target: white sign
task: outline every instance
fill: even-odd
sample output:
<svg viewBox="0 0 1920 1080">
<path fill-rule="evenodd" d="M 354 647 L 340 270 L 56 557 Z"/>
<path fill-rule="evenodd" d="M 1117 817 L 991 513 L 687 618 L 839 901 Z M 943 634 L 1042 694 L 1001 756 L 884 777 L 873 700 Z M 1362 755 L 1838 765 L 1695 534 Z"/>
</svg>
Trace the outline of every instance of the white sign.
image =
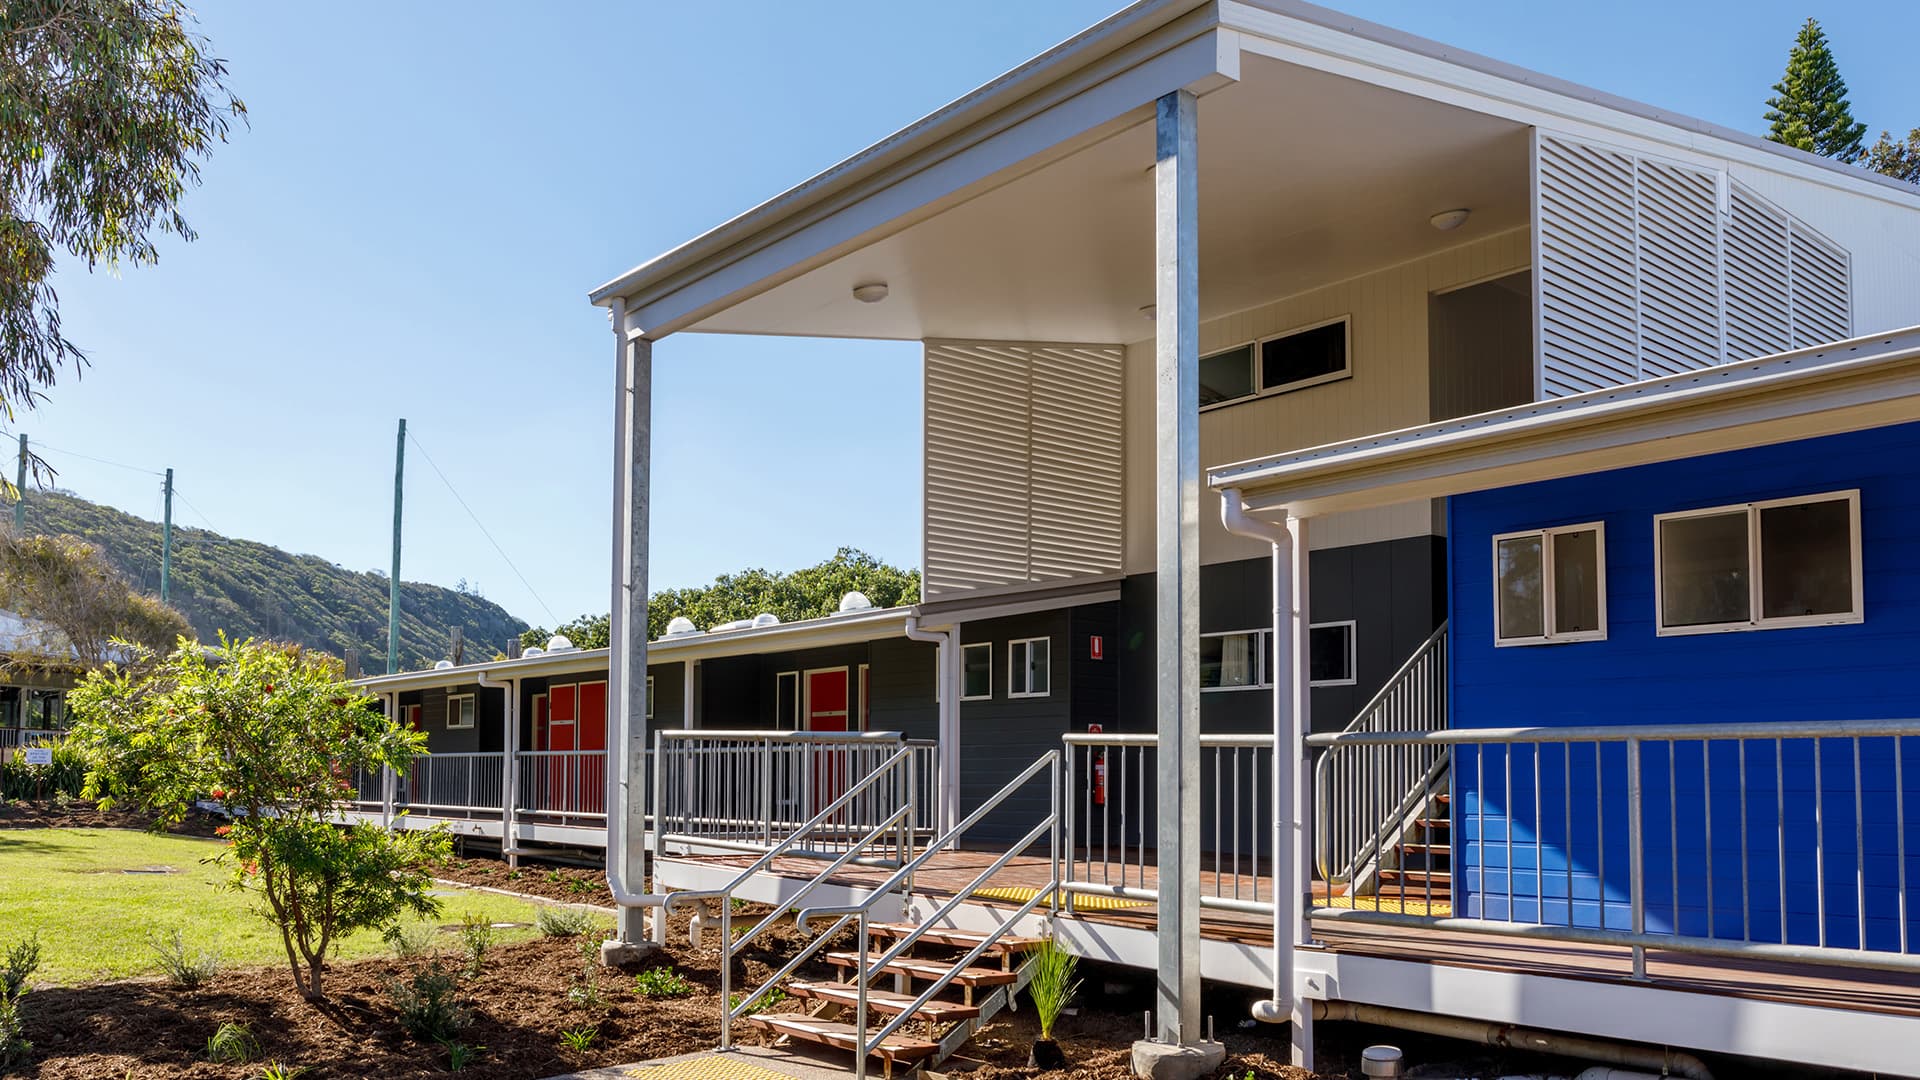
<svg viewBox="0 0 1920 1080">
<path fill-rule="evenodd" d="M 25 748 L 25 763 L 30 766 L 51 766 L 53 762 L 53 751 L 52 747 L 39 746 Z"/>
</svg>

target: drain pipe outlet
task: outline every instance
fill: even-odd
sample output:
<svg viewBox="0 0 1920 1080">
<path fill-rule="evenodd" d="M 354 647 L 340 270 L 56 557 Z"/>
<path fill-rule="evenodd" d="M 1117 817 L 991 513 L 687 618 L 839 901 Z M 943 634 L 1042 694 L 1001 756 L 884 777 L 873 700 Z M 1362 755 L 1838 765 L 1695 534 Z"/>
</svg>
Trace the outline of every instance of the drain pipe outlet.
<svg viewBox="0 0 1920 1080">
<path fill-rule="evenodd" d="M 1358 1022 L 1480 1043 L 1490 1046 L 1576 1058 L 1694 1080 L 1712 1080 L 1712 1073 L 1700 1059 L 1686 1052 L 1609 1041 L 1469 1019 L 1345 1001 L 1315 1001 L 1312 1008 L 1315 1019 Z M 1590 1069 L 1580 1075 L 1585 1080 L 1634 1080 L 1644 1073 L 1629 1073 L 1614 1069 Z"/>
<path fill-rule="evenodd" d="M 920 629 L 918 615 L 908 616 L 904 626 L 904 636 L 911 641 L 936 644 L 936 682 L 938 689 L 937 747 L 936 810 L 938 835 L 944 835 L 958 819 L 959 753 L 960 745 L 959 690 L 954 673 L 959 667 L 960 634 L 957 626 L 950 630 L 936 631 Z"/>
<path fill-rule="evenodd" d="M 1248 515 L 1238 488 L 1226 488 L 1221 491 L 1221 525 L 1231 534 L 1267 542 L 1271 547 L 1272 651 L 1278 671 L 1285 671 L 1294 651 L 1291 646 L 1293 584 L 1292 579 L 1292 532 L 1285 526 Z M 1272 850 L 1277 853 L 1292 850 L 1292 858 L 1274 868 L 1276 885 L 1302 866 L 1299 849 L 1288 846 L 1289 836 L 1298 844 L 1305 840 L 1305 832 L 1296 821 L 1292 796 L 1281 802 L 1280 793 L 1294 790 L 1286 782 L 1299 749 L 1300 725 L 1293 715 L 1291 679 L 1272 678 L 1272 727 L 1275 740 L 1270 783 L 1278 811 L 1274 816 Z M 1276 887 L 1273 920 L 1273 990 L 1270 999 L 1255 1003 L 1251 1013 L 1257 1021 L 1282 1024 L 1290 1019 L 1293 972 L 1292 964 L 1294 941 L 1304 913 L 1294 903 L 1282 902 L 1282 892 Z M 1283 895 L 1298 898 L 1303 883 L 1295 882 Z"/>
</svg>

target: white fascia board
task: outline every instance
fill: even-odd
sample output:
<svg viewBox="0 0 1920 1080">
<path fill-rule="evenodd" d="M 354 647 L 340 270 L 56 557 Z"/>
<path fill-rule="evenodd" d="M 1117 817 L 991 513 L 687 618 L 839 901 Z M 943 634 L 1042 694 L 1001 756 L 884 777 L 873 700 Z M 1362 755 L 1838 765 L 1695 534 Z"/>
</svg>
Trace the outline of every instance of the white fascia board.
<svg viewBox="0 0 1920 1080">
<path fill-rule="evenodd" d="M 1242 45 L 1248 52 L 1475 111 L 1604 142 L 1645 141 L 1630 148 L 1711 168 L 1730 161 L 1768 170 L 1887 202 L 1909 210 L 1920 210 L 1920 191 L 1910 184 L 1690 116 L 1607 93 L 1362 20 L 1316 5 L 1279 0 L 1220 0 L 1221 27 L 1240 32 Z"/>
<path fill-rule="evenodd" d="M 1099 57 L 1063 59 L 1023 78 L 1018 87 L 990 97 L 991 108 L 967 108 L 909 128 L 852 161 L 873 164 L 838 175 L 831 172 L 592 292 L 595 304 L 626 299 L 626 334 L 656 338 L 690 327 L 703 318 L 927 218 L 972 196 L 982 180 L 1007 182 L 1061 158 L 1125 124 L 1149 119 L 1153 100 L 1181 87 L 1207 93 L 1238 78 L 1238 35 L 1217 33 L 1213 4 L 1178 3 L 1145 4 L 1129 10 L 1182 11 L 1179 15 Z"/>
<path fill-rule="evenodd" d="M 355 681 L 353 685 L 367 693 L 401 692 L 437 687 L 476 683 L 482 675 L 495 679 L 541 677 L 607 669 L 608 649 L 601 648 L 573 650 L 561 653 L 463 665 L 457 667 L 368 676 Z"/>
<path fill-rule="evenodd" d="M 1441 1015 L 1622 1040 L 1897 1075 L 1913 1075 L 1913 1018 L 1907 1015 L 1762 1001 L 1736 996 L 1634 984 L 1622 979 L 1574 978 L 1386 958 L 1305 947 L 1294 952 L 1300 995 L 1311 1000 L 1344 1000 Z"/>
<path fill-rule="evenodd" d="M 1207 480 L 1214 489 L 1238 488 L 1250 509 L 1285 508 L 1305 516 L 1460 493 L 1898 423 L 1920 419 L 1920 327 L 1535 404 L 1211 469 Z"/>
</svg>

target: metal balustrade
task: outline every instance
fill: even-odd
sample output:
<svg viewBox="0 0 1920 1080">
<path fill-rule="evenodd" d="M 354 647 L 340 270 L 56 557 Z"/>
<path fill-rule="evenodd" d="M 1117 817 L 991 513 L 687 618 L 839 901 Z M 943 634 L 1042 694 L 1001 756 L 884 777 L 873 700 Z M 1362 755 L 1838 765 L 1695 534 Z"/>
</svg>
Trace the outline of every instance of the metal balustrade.
<svg viewBox="0 0 1920 1080">
<path fill-rule="evenodd" d="M 516 813 L 526 816 L 559 818 L 562 824 L 584 823 L 604 826 L 608 790 L 607 753 L 603 750 L 548 750 L 544 751 L 521 751 L 516 754 L 517 778 Z M 642 771 L 642 782 L 651 782 L 651 767 Z M 645 755 L 650 767 L 652 751 Z"/>
<path fill-rule="evenodd" d="M 498 814 L 502 808 L 503 753 L 423 754 L 415 758 L 405 771 L 396 774 L 395 808 L 437 814 L 453 813 L 468 814 L 479 812 Z"/>
<path fill-rule="evenodd" d="M 42 745 L 56 745 L 64 741 L 67 735 L 65 730 L 0 727 L 0 757 L 4 757 L 16 750 Z"/>
<path fill-rule="evenodd" d="M 1144 734 L 1069 734 L 1065 735 L 1065 891 L 1157 901 L 1157 883 L 1148 879 L 1147 868 L 1154 865 L 1157 813 L 1156 736 Z M 1203 734 L 1200 739 L 1202 906 L 1261 913 L 1273 911 L 1271 832 L 1276 812 L 1271 791 L 1274 741 L 1270 735 Z"/>
<path fill-rule="evenodd" d="M 1392 853 L 1409 816 L 1419 811 L 1443 785 L 1448 756 L 1436 745 L 1412 741 L 1379 744 L 1323 756 L 1315 765 L 1314 788 L 1328 796 L 1315 823 L 1315 857 L 1320 876 L 1328 882 L 1347 883 L 1354 892 L 1370 892 L 1384 853 Z M 1384 685 L 1341 733 L 1434 732 L 1448 727 L 1447 626 L 1443 623 Z"/>
<path fill-rule="evenodd" d="M 845 851 L 904 805 L 922 805 L 914 796 L 924 789 L 920 772 L 937 773 L 933 744 L 909 743 L 894 732 L 663 731 L 656 734 L 654 807 L 658 834 L 666 844 L 722 850 L 763 851 L 787 837 L 842 794 L 858 785 L 860 796 L 842 805 L 830 819 L 811 831 L 806 854 L 830 856 Z M 906 768 L 889 768 L 887 783 L 861 785 L 903 748 L 912 750 Z M 901 849 L 885 857 L 902 859 L 911 855 L 911 827 Z M 930 806 L 914 820 L 937 812 Z"/>
<path fill-rule="evenodd" d="M 1647 949 L 1798 961 L 1877 969 L 1920 970 L 1912 944 L 1920 919 L 1909 897 L 1909 879 L 1919 871 L 1907 838 L 1910 782 L 1920 774 L 1920 720 L 1889 720 L 1337 733 L 1306 740 L 1325 751 L 1335 775 L 1352 775 L 1342 758 L 1399 750 L 1450 756 L 1452 775 L 1450 909 L 1412 903 L 1313 907 L 1314 918 L 1458 929 L 1629 948 L 1641 975 Z M 1341 791 L 1316 790 L 1320 821 L 1367 814 L 1368 801 L 1343 806 Z M 1421 901 L 1423 889 L 1405 889 L 1402 900 Z"/>
</svg>

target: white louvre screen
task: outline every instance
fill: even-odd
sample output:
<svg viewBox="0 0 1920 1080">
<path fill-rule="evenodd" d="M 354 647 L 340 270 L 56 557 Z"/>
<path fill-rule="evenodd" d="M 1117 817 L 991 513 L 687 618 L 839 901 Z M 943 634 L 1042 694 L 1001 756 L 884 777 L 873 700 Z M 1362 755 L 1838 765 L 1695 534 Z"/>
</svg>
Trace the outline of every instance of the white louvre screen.
<svg viewBox="0 0 1920 1080">
<path fill-rule="evenodd" d="M 927 596 L 1084 575 L 1118 573 L 1121 563 L 1121 366 L 1121 347 L 938 342 L 925 345 L 925 579 Z"/>
<path fill-rule="evenodd" d="M 1539 295 L 1543 397 L 1565 396 L 1634 380 L 1638 376 L 1634 351 L 1637 334 L 1632 158 L 1569 140 L 1541 137 L 1538 146 Z"/>
<path fill-rule="evenodd" d="M 1714 172 L 1540 132 L 1536 140 L 1536 187 L 1538 323 L 1541 395 L 1552 398 L 1696 369 L 1846 337 L 1852 332 L 1848 252 L 1735 181 Z"/>
</svg>

